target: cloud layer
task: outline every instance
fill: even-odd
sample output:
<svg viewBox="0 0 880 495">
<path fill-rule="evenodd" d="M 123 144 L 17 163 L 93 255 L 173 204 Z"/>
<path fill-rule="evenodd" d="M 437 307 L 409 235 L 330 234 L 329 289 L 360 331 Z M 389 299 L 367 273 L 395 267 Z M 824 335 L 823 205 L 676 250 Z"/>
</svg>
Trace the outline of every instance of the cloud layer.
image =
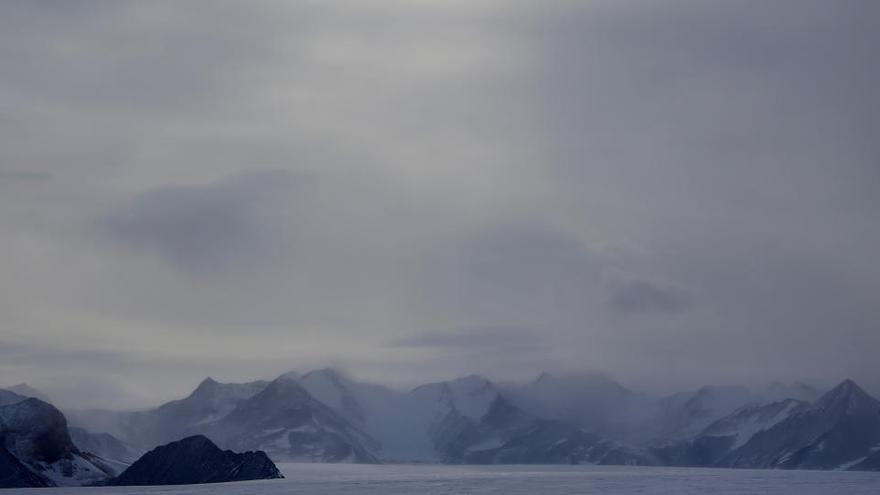
<svg viewBox="0 0 880 495">
<path fill-rule="evenodd" d="M 746 2 L 380 2 L 102 2 L 5 2 L 0 10 L 0 238 L 3 380 L 42 386 L 68 404 L 131 406 L 179 395 L 208 375 L 235 381 L 296 369 L 337 364 L 363 376 L 405 383 L 473 372 L 518 379 L 557 369 L 601 368 L 636 386 L 667 389 L 704 383 L 807 379 L 835 382 L 847 375 L 879 390 L 880 314 L 880 166 L 876 130 L 880 128 L 878 4 L 867 0 Z"/>
</svg>

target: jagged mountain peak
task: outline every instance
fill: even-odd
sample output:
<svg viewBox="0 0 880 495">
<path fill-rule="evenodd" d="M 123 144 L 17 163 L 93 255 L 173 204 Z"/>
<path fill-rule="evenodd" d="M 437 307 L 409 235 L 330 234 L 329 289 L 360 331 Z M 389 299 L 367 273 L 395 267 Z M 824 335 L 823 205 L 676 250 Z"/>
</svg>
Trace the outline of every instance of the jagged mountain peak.
<svg viewBox="0 0 880 495">
<path fill-rule="evenodd" d="M 310 387 L 327 388 L 334 389 L 339 393 L 349 393 L 348 389 L 354 382 L 345 374 L 333 368 L 323 368 L 310 371 L 298 378 L 298 382 L 311 391 Z"/>
<path fill-rule="evenodd" d="M 212 393 L 218 389 L 222 384 L 218 382 L 209 376 L 202 380 L 193 392 L 192 395 Z"/>
<path fill-rule="evenodd" d="M 253 397 L 253 401 L 279 400 L 278 399 L 301 401 L 312 398 L 305 388 L 296 381 L 289 379 L 282 375 L 269 383 L 264 389 Z"/>
<path fill-rule="evenodd" d="M 864 408 L 875 408 L 880 407 L 880 401 L 872 397 L 851 379 L 846 379 L 818 399 L 814 405 L 818 408 L 828 410 L 845 407 L 849 410 Z"/>
<path fill-rule="evenodd" d="M 372 452 L 375 441 L 335 412 L 332 408 L 314 397 L 300 382 L 282 376 L 275 379 L 256 395 L 242 402 L 225 417 L 205 428 L 205 434 L 225 447 L 241 450 L 261 449 L 278 458 L 304 460 L 315 462 L 377 462 Z"/>
<path fill-rule="evenodd" d="M 255 389 L 259 389 L 264 382 L 236 383 L 222 383 L 217 381 L 211 377 L 207 377 L 185 398 L 181 400 L 185 402 L 211 402 L 240 399 L 249 397 L 255 393 Z M 172 401 L 171 404 L 181 401 Z"/>
</svg>

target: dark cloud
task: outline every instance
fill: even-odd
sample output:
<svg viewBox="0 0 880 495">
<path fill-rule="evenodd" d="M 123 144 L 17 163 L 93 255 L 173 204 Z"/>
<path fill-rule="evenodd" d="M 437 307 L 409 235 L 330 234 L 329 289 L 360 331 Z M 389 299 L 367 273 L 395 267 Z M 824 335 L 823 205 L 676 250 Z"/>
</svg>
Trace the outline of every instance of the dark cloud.
<svg viewBox="0 0 880 495">
<path fill-rule="evenodd" d="M 281 225 L 271 223 L 283 221 L 285 217 L 277 214 L 278 203 L 287 195 L 297 193 L 298 178 L 283 172 L 263 172 L 244 174 L 206 185 L 192 186 L 165 186 L 145 192 L 126 204 L 119 206 L 98 221 L 109 237 L 135 249 L 153 251 L 169 263 L 183 270 L 198 272 L 226 268 L 233 264 L 247 264 L 268 258 L 277 250 L 282 238 L 276 234 Z"/>
<path fill-rule="evenodd" d="M 614 311 L 621 314 L 660 313 L 678 313 L 690 307 L 690 301 L 684 292 L 679 289 L 668 287 L 661 287 L 648 281 L 632 281 L 624 284 L 614 290 L 612 295 L 608 302 L 608 306 Z"/>
</svg>

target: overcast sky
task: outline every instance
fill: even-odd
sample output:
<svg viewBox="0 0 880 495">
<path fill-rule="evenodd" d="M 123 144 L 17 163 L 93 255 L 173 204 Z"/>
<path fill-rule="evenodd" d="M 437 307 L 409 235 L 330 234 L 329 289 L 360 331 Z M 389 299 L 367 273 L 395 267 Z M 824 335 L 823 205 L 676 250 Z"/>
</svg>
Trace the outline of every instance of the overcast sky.
<svg viewBox="0 0 880 495">
<path fill-rule="evenodd" d="M 635 389 L 666 390 L 703 384 L 803 379 L 829 383 L 848 377 L 880 391 L 880 3 L 872 0 L 678 1 L 507 1 L 169 2 L 3 1 L 0 11 L 0 386 L 27 381 L 67 405 L 137 407 L 184 394 L 206 376 L 236 382 L 330 364 L 364 377 L 403 385 L 475 372 L 498 378 L 525 379 L 545 370 L 604 370 Z"/>
</svg>

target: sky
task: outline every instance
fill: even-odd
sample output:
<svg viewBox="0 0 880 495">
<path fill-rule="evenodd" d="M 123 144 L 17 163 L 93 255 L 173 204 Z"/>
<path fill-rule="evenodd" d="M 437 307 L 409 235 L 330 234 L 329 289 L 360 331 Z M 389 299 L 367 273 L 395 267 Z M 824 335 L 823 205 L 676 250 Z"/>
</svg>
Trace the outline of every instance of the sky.
<svg viewBox="0 0 880 495">
<path fill-rule="evenodd" d="M 602 370 L 636 390 L 669 391 L 702 385 L 801 380 L 832 384 L 847 377 L 880 392 L 880 30 L 880 3 L 871 0 L 683 1 L 327 1 L 12 1 L 0 2 L 0 386 L 26 381 L 69 407 L 142 407 L 185 394 L 207 375 L 223 381 L 242 381 L 328 366 L 399 386 L 478 372 L 497 379 L 525 380 L 547 371 Z"/>
</svg>

